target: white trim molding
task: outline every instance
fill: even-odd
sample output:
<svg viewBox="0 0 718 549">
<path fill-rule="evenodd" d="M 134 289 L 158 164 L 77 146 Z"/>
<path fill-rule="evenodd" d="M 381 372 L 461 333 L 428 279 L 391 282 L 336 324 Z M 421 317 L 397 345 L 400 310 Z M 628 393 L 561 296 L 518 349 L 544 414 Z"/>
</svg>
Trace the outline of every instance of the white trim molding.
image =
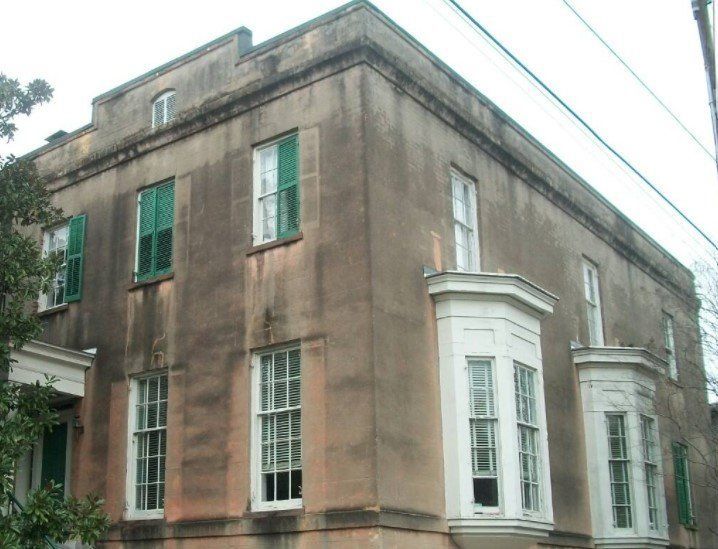
<svg viewBox="0 0 718 549">
<path fill-rule="evenodd" d="M 451 271 L 427 275 L 428 292 L 435 300 L 438 339 L 445 477 L 446 514 L 452 538 L 461 547 L 499 547 L 526 548 L 547 537 L 553 526 L 553 517 L 546 422 L 540 331 L 540 320 L 552 312 L 558 298 L 518 275 L 486 273 L 464 273 Z M 493 367 L 492 378 L 496 399 L 496 452 L 498 484 L 498 506 L 483 507 L 475 502 L 470 423 L 470 402 L 469 359 L 491 360 Z M 522 497 L 522 474 L 518 436 L 515 371 L 518 366 L 532 371 L 531 422 L 536 428 L 536 465 L 530 475 L 538 479 L 538 505 L 532 503 L 527 510 Z"/>
<path fill-rule="evenodd" d="M 657 380 L 666 375 L 667 363 L 643 348 L 610 347 L 583 347 L 572 350 L 573 360 L 578 370 L 584 420 L 593 531 L 596 547 L 600 549 L 656 548 L 669 546 L 662 465 L 660 437 L 654 403 Z M 610 453 L 607 430 L 607 415 L 621 415 L 624 419 L 628 466 L 628 481 L 631 519 L 629 527 L 617 527 L 614 517 L 611 473 L 609 469 Z M 653 419 L 655 454 L 647 458 L 641 417 Z M 651 526 L 647 480 L 649 474 L 655 475 L 653 491 L 655 524 Z M 646 461 L 655 461 L 654 472 L 647 472 Z"/>
<path fill-rule="evenodd" d="M 11 359 L 16 360 L 8 374 L 7 381 L 26 384 L 45 383 L 45 375 L 57 378 L 53 386 L 57 392 L 67 396 L 84 397 L 85 375 L 86 371 L 92 364 L 95 357 L 94 353 L 73 350 L 34 340 L 23 345 L 22 349 L 11 351 Z"/>
</svg>

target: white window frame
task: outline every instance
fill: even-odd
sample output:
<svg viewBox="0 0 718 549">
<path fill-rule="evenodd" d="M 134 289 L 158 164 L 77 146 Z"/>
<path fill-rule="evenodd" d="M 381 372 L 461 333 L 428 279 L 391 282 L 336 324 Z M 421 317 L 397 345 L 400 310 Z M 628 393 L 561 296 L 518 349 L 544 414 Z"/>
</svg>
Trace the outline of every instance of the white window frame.
<svg viewBox="0 0 718 549">
<path fill-rule="evenodd" d="M 601 306 L 599 276 L 597 266 L 589 260 L 584 259 L 582 268 L 583 274 L 583 281 L 585 304 L 586 304 L 587 324 L 590 346 L 604 346 L 604 341 L 603 322 Z"/>
<path fill-rule="evenodd" d="M 480 264 L 477 201 L 476 182 L 464 176 L 457 171 L 452 169 L 450 173 L 452 214 L 452 226 L 454 239 L 456 270 L 470 272 L 480 272 Z M 459 244 L 456 240 L 457 225 L 468 232 L 468 265 L 464 266 L 460 265 L 459 254 Z M 464 220 L 458 219 L 456 215 L 456 208 L 455 183 L 460 183 L 465 194 L 459 199 L 465 208 L 463 214 Z"/>
<path fill-rule="evenodd" d="M 660 515 L 660 503 L 658 483 L 661 478 L 659 474 L 660 447 L 657 434 L 658 432 L 656 419 L 650 416 L 644 414 L 640 414 L 639 419 L 641 430 L 644 482 L 646 490 L 646 495 L 649 529 L 656 531 L 659 529 L 660 525 L 659 519 Z M 651 505 L 651 499 L 653 499 L 653 505 Z"/>
<path fill-rule="evenodd" d="M 155 128 L 166 124 L 172 121 L 176 116 L 176 90 L 168 90 L 155 99 L 152 104 L 152 127 Z M 175 97 L 175 110 L 171 113 L 168 112 L 168 99 L 173 96 Z M 162 101 L 162 119 L 158 121 L 155 115 L 156 106 Z"/>
<path fill-rule="evenodd" d="M 613 527 L 617 530 L 633 530 L 636 519 L 635 514 L 635 500 L 634 477 L 632 470 L 633 466 L 630 453 L 631 439 L 628 431 L 629 427 L 628 423 L 628 419 L 625 413 L 615 412 L 608 412 L 605 414 L 606 430 L 606 442 L 608 450 L 608 468 L 610 485 L 609 493 L 611 496 L 611 507 L 613 518 Z M 613 417 L 620 418 L 620 424 L 622 427 L 622 432 L 620 436 L 623 440 L 623 457 L 616 457 L 611 455 L 610 444 L 611 438 L 618 438 L 611 436 L 609 425 L 609 417 Z M 622 484 L 626 485 L 628 504 L 618 504 L 613 503 L 614 485 Z M 626 480 L 620 483 L 613 480 L 611 463 L 619 463 L 623 464 Z M 629 524 L 625 526 L 618 526 L 617 521 L 616 508 L 628 508 L 628 514 Z"/>
<path fill-rule="evenodd" d="M 262 501 L 261 438 L 261 358 L 265 355 L 296 350 L 300 350 L 300 405 L 298 409 L 302 412 L 302 428 L 301 432 L 302 450 L 302 482 L 305 483 L 304 470 L 304 446 L 305 442 L 304 431 L 304 400 L 303 396 L 304 388 L 304 354 L 299 343 L 259 350 L 253 353 L 251 365 L 252 369 L 251 380 L 251 412 L 252 416 L 250 433 L 251 437 L 251 509 L 258 511 L 267 511 L 293 509 L 301 508 L 303 504 L 303 497 L 276 501 Z"/>
<path fill-rule="evenodd" d="M 52 309 L 63 306 L 67 303 L 65 296 L 66 284 L 67 248 L 69 241 L 69 220 L 49 228 L 43 230 L 43 256 L 46 257 L 52 252 L 60 248 L 50 249 L 50 243 L 51 235 L 62 229 L 66 231 L 64 252 L 65 258 L 52 281 L 53 291 L 57 288 L 59 276 L 62 275 L 64 288 L 63 293 L 63 299 L 61 303 L 56 303 L 50 306 L 48 302 L 49 294 L 41 294 L 38 301 L 38 310 L 41 311 Z"/>
<path fill-rule="evenodd" d="M 542 497 L 542 466 L 540 442 L 541 432 L 538 417 L 537 381 L 538 373 L 535 369 L 518 362 L 514 362 L 514 400 L 516 404 L 517 446 L 519 461 L 519 484 L 521 491 L 521 498 L 523 511 L 528 514 L 540 514 L 543 506 Z M 527 480 L 523 478 L 522 458 L 525 453 L 535 458 L 535 470 L 532 478 Z M 524 495 L 524 486 L 526 482 L 535 486 L 535 492 L 531 497 L 536 499 L 534 507 L 527 507 Z M 521 392 L 520 381 L 516 383 L 521 371 L 527 372 L 530 377 L 531 394 Z M 522 446 L 521 434 L 522 430 L 531 433 L 532 442 L 534 446 L 534 453 L 525 452 Z M 528 414 L 528 419 L 524 418 L 520 412 L 523 407 L 521 397 L 526 398 L 526 403 Z"/>
<path fill-rule="evenodd" d="M 662 315 L 662 333 L 664 341 L 664 348 L 669 366 L 668 374 L 670 379 L 677 380 L 678 376 L 678 366 L 676 353 L 675 336 L 675 324 L 673 316 L 663 310 Z"/>
<path fill-rule="evenodd" d="M 166 437 L 169 430 L 169 404 L 170 400 L 169 381 L 169 375 L 167 370 L 162 370 L 144 373 L 131 378 L 129 385 L 128 435 L 127 454 L 127 465 L 125 513 L 125 519 L 155 519 L 164 517 L 165 508 L 160 509 L 144 510 L 136 508 L 136 496 L 135 485 L 137 457 L 137 443 L 136 430 L 138 387 L 140 381 L 161 376 L 166 377 L 168 386 L 168 409 L 167 424 L 164 429 Z M 167 464 L 165 460 L 165 505 L 167 500 Z M 166 442 L 165 456 L 168 456 L 167 440 Z"/>
<path fill-rule="evenodd" d="M 495 478 L 497 485 L 497 506 L 486 506 L 477 503 L 472 499 L 474 507 L 474 512 L 478 514 L 499 514 L 501 510 L 502 498 L 501 478 L 502 473 L 501 443 L 498 410 L 498 396 L 496 392 L 496 362 L 493 357 L 477 356 L 466 356 L 466 360 L 467 378 L 469 385 L 468 393 L 470 398 L 471 387 L 470 370 L 472 361 L 488 362 L 491 370 L 491 390 L 493 401 L 493 414 L 474 416 L 473 411 L 469 408 L 469 431 L 468 435 L 470 451 L 474 452 L 471 446 L 471 420 L 478 420 L 489 421 L 493 423 L 495 451 L 496 471 L 496 476 L 473 475 L 473 465 L 472 467 L 472 494 L 473 492 L 473 480 L 477 478 Z"/>
</svg>

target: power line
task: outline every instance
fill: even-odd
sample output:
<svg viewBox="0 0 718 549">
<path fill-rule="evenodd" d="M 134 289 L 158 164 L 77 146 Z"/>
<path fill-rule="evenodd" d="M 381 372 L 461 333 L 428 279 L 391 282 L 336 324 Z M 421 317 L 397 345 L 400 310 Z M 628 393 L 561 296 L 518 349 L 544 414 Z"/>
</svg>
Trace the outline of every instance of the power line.
<svg viewBox="0 0 718 549">
<path fill-rule="evenodd" d="M 569 9 L 581 22 L 609 51 L 639 83 L 659 104 L 669 115 L 692 139 L 711 159 L 713 162 L 717 162 L 713 153 L 705 147 L 695 134 L 684 124 L 647 84 L 596 31 L 579 13 L 567 0 L 562 1 Z"/>
<path fill-rule="evenodd" d="M 425 4 L 448 24 L 453 29 L 466 40 L 467 44 L 483 57 L 510 81 L 520 89 L 533 104 L 565 131 L 567 135 L 572 136 L 567 126 L 540 102 L 511 74 L 495 61 L 466 34 L 440 11 L 434 7 L 430 0 L 423 0 Z M 590 139 L 586 141 L 578 140 L 574 141 L 585 153 L 591 155 L 607 170 L 608 166 L 603 163 L 603 157 L 629 178 L 631 182 L 635 183 L 636 189 L 642 193 L 662 211 L 672 214 L 668 206 L 647 188 L 633 180 L 633 176 L 621 162 L 594 139 Z M 706 249 L 701 238 L 694 232 L 689 230 L 674 217 L 669 217 L 681 232 L 681 236 L 675 234 L 676 238 L 684 245 L 691 249 L 696 257 L 705 257 Z M 568 113 L 562 109 L 555 110 L 584 136 L 590 137 L 589 133 Z M 546 99 L 551 102 L 551 97 L 542 89 L 524 75 L 524 79 L 528 82 Z M 603 156 L 598 156 L 595 151 L 591 151 L 586 145 L 589 142 Z M 501 52 L 483 36 L 478 35 L 484 40 L 495 50 Z M 475 32 L 475 28 L 469 27 Z"/>
<path fill-rule="evenodd" d="M 532 71 L 523 63 L 455 0 L 443 0 L 455 8 L 465 18 L 470 22 L 519 67 L 525 72 L 558 103 L 565 109 L 596 139 L 624 164 L 659 196 L 683 219 L 706 240 L 717 253 L 718 245 L 685 214 L 666 196 L 620 153 L 608 143 L 575 111 Z"/>
</svg>

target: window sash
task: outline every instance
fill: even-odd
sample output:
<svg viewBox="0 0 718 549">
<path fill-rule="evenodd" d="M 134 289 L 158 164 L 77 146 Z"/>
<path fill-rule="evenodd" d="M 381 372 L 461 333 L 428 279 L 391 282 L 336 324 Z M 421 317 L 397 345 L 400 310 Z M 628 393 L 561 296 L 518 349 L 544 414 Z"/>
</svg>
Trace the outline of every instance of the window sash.
<svg viewBox="0 0 718 549">
<path fill-rule="evenodd" d="M 69 236 L 69 223 L 65 223 L 48 230 L 44 234 L 44 254 L 46 257 L 55 252 L 62 254 L 62 262 L 51 283 L 51 287 L 47 294 L 44 294 L 44 299 L 40 300 L 41 305 L 44 303 L 44 309 L 55 307 L 66 303 L 65 294 L 67 263 L 67 252 Z"/>
<path fill-rule="evenodd" d="M 168 378 L 165 373 L 135 380 L 133 431 L 133 464 L 132 487 L 133 507 L 135 511 L 145 513 L 160 512 L 164 511 L 165 485 L 168 389 Z"/>
<path fill-rule="evenodd" d="M 473 271 L 478 269 L 478 256 L 476 234 L 475 228 L 477 215 L 474 192 L 470 183 L 453 172 L 451 176 L 452 194 L 452 206 L 454 221 L 454 229 L 457 269 L 463 271 Z"/>
<path fill-rule="evenodd" d="M 531 511 L 540 511 L 540 483 L 539 450 L 538 446 L 539 432 L 537 428 L 521 424 L 518 424 L 517 432 L 519 451 L 520 479 L 521 488 L 522 506 L 524 510 Z"/>
<path fill-rule="evenodd" d="M 589 341 L 591 345 L 596 345 L 600 346 L 604 344 L 604 340 L 601 311 L 600 306 L 600 291 L 598 283 L 598 273 L 596 267 L 588 262 L 584 262 L 583 266 L 584 288 L 584 292 L 587 311 L 587 320 L 589 335 Z"/>
<path fill-rule="evenodd" d="M 662 320 L 663 327 L 664 349 L 667 357 L 667 361 L 669 364 L 669 376 L 673 379 L 677 379 L 677 364 L 675 348 L 674 323 L 673 317 L 667 313 L 663 313 Z"/>
<path fill-rule="evenodd" d="M 656 447 L 657 443 L 656 439 L 655 420 L 647 416 L 640 415 L 645 480 L 648 509 L 649 527 L 654 530 L 658 528 L 658 502 L 656 480 L 658 469 L 656 462 Z"/>
<path fill-rule="evenodd" d="M 614 528 L 631 528 L 633 523 L 630 481 L 630 464 L 625 426 L 625 417 L 621 414 L 606 414 L 608 453 L 608 462 L 611 492 L 611 499 Z"/>
<path fill-rule="evenodd" d="M 302 466 L 302 446 L 301 425 L 302 421 L 301 400 L 301 356 L 299 348 L 295 348 L 259 355 L 259 401 L 257 406 L 259 459 L 258 470 L 260 489 L 260 499 L 262 503 L 289 503 L 301 501 Z"/>
</svg>

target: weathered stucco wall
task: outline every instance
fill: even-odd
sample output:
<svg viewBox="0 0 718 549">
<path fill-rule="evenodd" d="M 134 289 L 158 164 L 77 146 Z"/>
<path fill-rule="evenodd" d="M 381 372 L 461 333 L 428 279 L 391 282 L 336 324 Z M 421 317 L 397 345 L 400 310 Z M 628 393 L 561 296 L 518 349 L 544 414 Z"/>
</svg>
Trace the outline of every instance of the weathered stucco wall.
<svg viewBox="0 0 718 549">
<path fill-rule="evenodd" d="M 246 546 L 450 546 L 445 521 L 438 361 L 433 308 L 421 266 L 455 268 L 449 170 L 453 166 L 477 179 L 482 270 L 520 274 L 561 297 L 554 314 L 543 322 L 543 348 L 556 544 L 590 546 L 591 527 L 580 396 L 569 349 L 570 340 L 587 341 L 581 263 L 584 253 L 599 265 L 607 344 L 644 346 L 661 354 L 661 308 L 673 314 L 685 334 L 677 333 L 682 362 L 697 364 L 682 382 L 696 385 L 699 363 L 691 338 L 696 337 L 691 274 L 654 245 L 497 110 L 364 3 L 334 12 L 255 48 L 237 63 L 236 42 L 228 43 L 181 68 L 114 98 L 115 111 L 98 109 L 97 128 L 40 151 L 37 163 L 50 178 L 57 204 L 69 215 L 88 214 L 83 300 L 45 318 L 47 341 L 74 348 L 99 348 L 79 410 L 84 429 L 75 446 L 73 491 L 103 493 L 114 522 L 121 521 L 126 500 L 128 376 L 154 368 L 169 368 L 170 394 L 165 522 L 117 523 L 109 539 L 139 547 L 140 539 L 182 538 L 169 546 L 226 546 L 227 535 L 245 535 Z M 273 517 L 250 512 L 250 358 L 254 349 L 299 339 L 303 348 L 304 510 Z M 296 128 L 299 132 L 303 238 L 295 242 L 250 254 L 252 223 L 252 146 Z M 133 288 L 137 190 L 170 177 L 175 177 L 174 278 Z M 178 121 L 151 131 L 148 104 L 166 86 L 178 89 Z M 697 493 L 701 545 L 711 547 L 706 527 L 715 522 L 710 493 Z M 677 385 L 669 385 L 692 415 L 703 413 L 702 403 Z M 665 452 L 673 435 L 667 419 L 661 427 Z M 688 543 L 684 528 L 672 528 L 676 543 Z M 666 475 L 666 493 L 673 499 L 672 476 Z M 192 108 L 183 112 L 182 95 L 192 98 Z M 125 113 L 128 123 L 116 126 L 111 119 Z M 675 524 L 675 508 L 669 507 L 669 521 Z"/>
</svg>

